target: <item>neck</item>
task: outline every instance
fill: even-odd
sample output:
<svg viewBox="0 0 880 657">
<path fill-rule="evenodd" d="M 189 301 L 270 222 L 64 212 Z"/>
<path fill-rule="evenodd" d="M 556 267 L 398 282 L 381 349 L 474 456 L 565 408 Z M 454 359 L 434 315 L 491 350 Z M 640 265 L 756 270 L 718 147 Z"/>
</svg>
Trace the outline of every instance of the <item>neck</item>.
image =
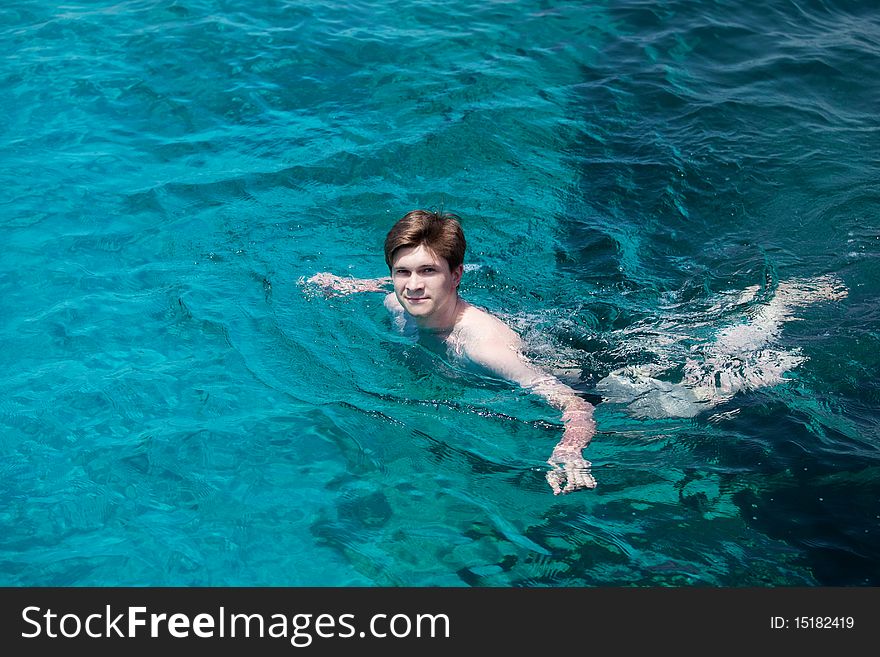
<svg viewBox="0 0 880 657">
<path fill-rule="evenodd" d="M 449 305 L 430 317 L 418 318 L 414 318 L 419 330 L 428 332 L 441 334 L 451 332 L 457 322 L 463 302 L 457 294 Z"/>
</svg>

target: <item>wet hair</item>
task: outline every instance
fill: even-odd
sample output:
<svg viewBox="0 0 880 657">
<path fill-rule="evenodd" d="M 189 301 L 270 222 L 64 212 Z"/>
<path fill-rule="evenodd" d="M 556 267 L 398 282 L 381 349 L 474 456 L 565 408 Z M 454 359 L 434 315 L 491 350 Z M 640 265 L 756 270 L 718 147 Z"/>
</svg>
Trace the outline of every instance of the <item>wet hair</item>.
<svg viewBox="0 0 880 657">
<path fill-rule="evenodd" d="M 387 234 L 384 245 L 385 259 L 390 271 L 395 252 L 401 248 L 425 246 L 447 262 L 451 272 L 463 264 L 466 247 L 466 243 L 459 217 L 453 213 L 418 210 L 413 210 L 397 221 Z"/>
</svg>

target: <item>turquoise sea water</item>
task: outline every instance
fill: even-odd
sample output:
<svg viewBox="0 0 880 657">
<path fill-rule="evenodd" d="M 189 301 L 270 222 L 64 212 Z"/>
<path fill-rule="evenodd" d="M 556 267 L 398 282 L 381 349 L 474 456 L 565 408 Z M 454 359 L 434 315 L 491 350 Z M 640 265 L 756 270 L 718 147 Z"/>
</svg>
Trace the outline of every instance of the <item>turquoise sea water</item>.
<svg viewBox="0 0 880 657">
<path fill-rule="evenodd" d="M 836 0 L 746 2 L 479 2 L 467 0 L 391 2 L 106 1 L 59 3 L 25 0 L 0 9 L 0 32 L 7 54 L 0 66 L 0 161 L 3 253 L 0 288 L 0 585 L 880 586 L 880 302 L 880 123 L 880 12 L 873 3 Z M 507 319 L 527 337 L 537 357 L 589 396 L 600 379 L 620 366 L 678 361 L 686 353 L 665 337 L 684 333 L 697 342 L 760 306 L 783 280 L 833 274 L 849 288 L 846 300 L 808 306 L 782 328 L 778 345 L 806 357 L 785 383 L 748 392 L 691 419 L 642 419 L 619 404 L 598 404 L 598 433 L 587 452 L 599 487 L 555 498 L 544 481 L 545 461 L 562 432 L 556 412 L 520 390 L 470 377 L 393 332 L 377 295 L 325 299 L 297 283 L 318 270 L 363 277 L 384 275 L 381 241 L 392 222 L 414 207 L 444 208 L 461 214 L 470 245 L 462 295 Z M 757 287 L 755 300 L 734 304 L 731 293 Z"/>
</svg>

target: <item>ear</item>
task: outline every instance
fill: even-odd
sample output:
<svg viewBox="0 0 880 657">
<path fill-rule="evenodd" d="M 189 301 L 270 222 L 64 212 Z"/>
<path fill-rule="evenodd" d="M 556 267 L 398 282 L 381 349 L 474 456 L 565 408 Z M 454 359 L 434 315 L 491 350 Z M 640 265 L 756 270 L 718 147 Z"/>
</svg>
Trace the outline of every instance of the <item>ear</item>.
<svg viewBox="0 0 880 657">
<path fill-rule="evenodd" d="M 452 276 L 453 286 L 457 289 L 460 283 L 463 273 L 463 265 L 459 265 L 451 272 Z"/>
</svg>

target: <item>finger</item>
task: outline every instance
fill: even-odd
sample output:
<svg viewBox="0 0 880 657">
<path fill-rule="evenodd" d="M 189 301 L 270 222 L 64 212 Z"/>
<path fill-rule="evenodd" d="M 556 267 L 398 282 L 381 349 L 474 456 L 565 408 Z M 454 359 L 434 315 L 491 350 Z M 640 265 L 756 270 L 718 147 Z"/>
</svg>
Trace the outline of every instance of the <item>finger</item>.
<svg viewBox="0 0 880 657">
<path fill-rule="evenodd" d="M 550 471 L 546 474 L 546 479 L 551 487 L 555 495 L 559 495 L 562 491 L 558 481 L 559 477 L 559 472 L 554 470 Z"/>
<path fill-rule="evenodd" d="M 580 487 L 590 488 L 591 489 L 596 487 L 597 483 L 594 477 L 588 472 L 583 472 L 580 481 Z"/>
<path fill-rule="evenodd" d="M 565 471 L 567 482 L 565 488 L 565 492 L 570 492 L 578 488 L 577 484 L 581 477 L 583 470 L 576 465 L 572 464 L 568 464 Z"/>
<path fill-rule="evenodd" d="M 583 488 L 595 488 L 596 482 L 592 476 L 585 468 L 577 467 L 573 467 L 567 471 L 568 479 L 568 484 L 565 489 L 566 493 Z"/>
</svg>

